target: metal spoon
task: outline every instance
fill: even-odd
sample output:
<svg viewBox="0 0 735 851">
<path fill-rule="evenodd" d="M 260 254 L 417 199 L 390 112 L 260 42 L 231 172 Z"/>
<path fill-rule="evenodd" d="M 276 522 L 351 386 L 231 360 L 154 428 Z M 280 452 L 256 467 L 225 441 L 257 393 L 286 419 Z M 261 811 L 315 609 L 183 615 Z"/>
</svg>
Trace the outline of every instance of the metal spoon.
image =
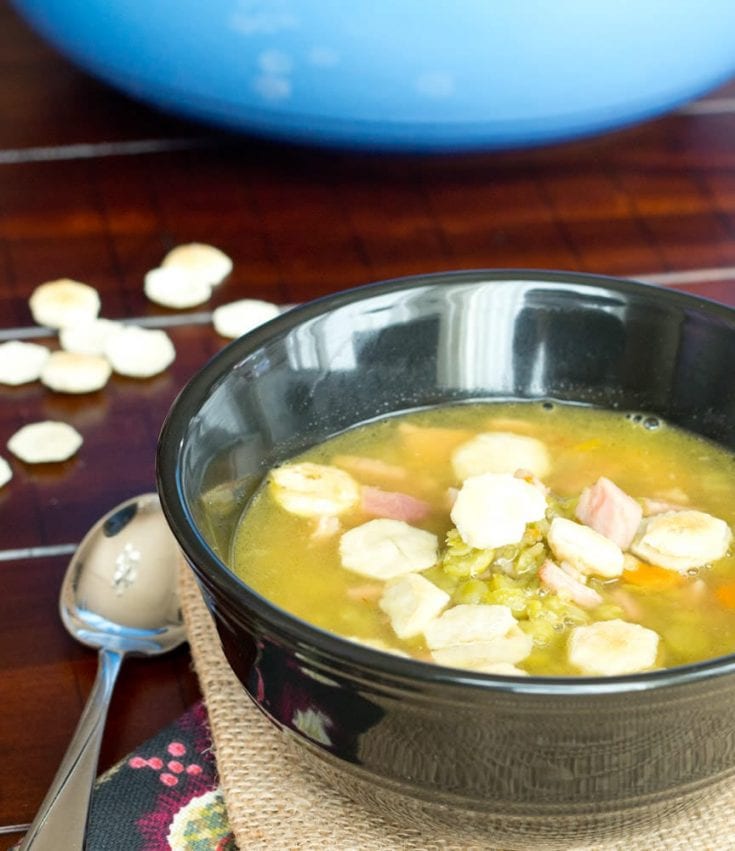
<svg viewBox="0 0 735 851">
<path fill-rule="evenodd" d="M 125 654 L 156 655 L 170 650 L 186 641 L 176 586 L 177 546 L 163 518 L 157 494 L 151 493 L 125 501 L 99 520 L 84 537 L 71 560 L 61 589 L 60 602 L 61 617 L 70 634 L 83 643 L 99 649 L 99 665 L 95 682 L 73 737 L 50 789 L 19 849 L 76 851 L 83 848 L 92 786 L 94 782 L 105 719 L 114 684 Z"/>
</svg>

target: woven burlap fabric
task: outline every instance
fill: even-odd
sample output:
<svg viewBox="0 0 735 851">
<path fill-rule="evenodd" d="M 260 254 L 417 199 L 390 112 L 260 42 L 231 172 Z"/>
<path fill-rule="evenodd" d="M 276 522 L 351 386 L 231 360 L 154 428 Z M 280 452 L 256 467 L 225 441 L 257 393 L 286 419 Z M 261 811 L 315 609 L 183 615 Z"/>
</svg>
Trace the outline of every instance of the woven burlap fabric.
<svg viewBox="0 0 735 851">
<path fill-rule="evenodd" d="M 373 810 L 356 804 L 322 781 L 301 758 L 297 748 L 251 704 L 223 655 L 215 628 L 189 569 L 181 565 L 180 590 L 193 659 L 208 712 L 219 775 L 232 829 L 241 851 L 304 849 L 351 851 L 423 851 L 471 849 L 502 851 L 501 845 L 478 843 L 460 845 L 449 835 L 443 837 L 434 825 L 424 831 L 393 825 Z M 572 846 L 577 851 L 733 851 L 735 847 L 735 783 L 704 804 L 689 811 L 684 819 L 649 832 L 635 840 Z M 539 849 L 538 843 L 528 848 Z"/>
</svg>

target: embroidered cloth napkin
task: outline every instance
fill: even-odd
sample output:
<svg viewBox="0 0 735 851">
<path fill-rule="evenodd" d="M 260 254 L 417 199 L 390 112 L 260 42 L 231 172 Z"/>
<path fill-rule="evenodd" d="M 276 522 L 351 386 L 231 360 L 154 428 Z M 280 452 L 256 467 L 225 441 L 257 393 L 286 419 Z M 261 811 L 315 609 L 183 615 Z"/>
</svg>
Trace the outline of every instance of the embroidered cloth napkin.
<svg viewBox="0 0 735 851">
<path fill-rule="evenodd" d="M 138 748 L 124 760 L 98 779 L 93 795 L 87 846 L 87 851 L 221 851 L 237 851 L 218 783 L 210 733 L 204 706 L 198 703 L 171 725 Z"/>
</svg>

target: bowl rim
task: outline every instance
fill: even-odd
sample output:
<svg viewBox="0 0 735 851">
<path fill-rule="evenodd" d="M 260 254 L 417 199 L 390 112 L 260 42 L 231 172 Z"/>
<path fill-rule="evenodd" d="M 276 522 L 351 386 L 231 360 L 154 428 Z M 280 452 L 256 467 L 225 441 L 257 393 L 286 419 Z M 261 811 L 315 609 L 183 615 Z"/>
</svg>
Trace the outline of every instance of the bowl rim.
<svg viewBox="0 0 735 851">
<path fill-rule="evenodd" d="M 631 279 L 570 271 L 523 269 L 474 269 L 413 275 L 369 283 L 332 293 L 286 309 L 278 316 L 228 344 L 214 356 L 185 384 L 169 409 L 160 432 L 156 456 L 156 482 L 164 515 L 191 569 L 277 633 L 288 638 L 301 651 L 311 651 L 311 660 L 334 672 L 335 661 L 390 682 L 417 687 L 441 686 L 451 689 L 527 694 L 552 697 L 598 696 L 655 690 L 690 684 L 735 673 L 735 652 L 681 666 L 634 674 L 605 677 L 512 677 L 452 668 L 378 651 L 316 627 L 270 602 L 240 579 L 211 549 L 200 532 L 186 504 L 182 485 L 181 452 L 185 442 L 187 425 L 203 402 L 237 363 L 270 340 L 286 333 L 302 322 L 357 302 L 398 291 L 486 283 L 513 285 L 521 282 L 554 285 L 564 290 L 583 290 L 652 297 L 710 316 L 733 326 L 735 334 L 735 309 L 711 299 Z"/>
</svg>

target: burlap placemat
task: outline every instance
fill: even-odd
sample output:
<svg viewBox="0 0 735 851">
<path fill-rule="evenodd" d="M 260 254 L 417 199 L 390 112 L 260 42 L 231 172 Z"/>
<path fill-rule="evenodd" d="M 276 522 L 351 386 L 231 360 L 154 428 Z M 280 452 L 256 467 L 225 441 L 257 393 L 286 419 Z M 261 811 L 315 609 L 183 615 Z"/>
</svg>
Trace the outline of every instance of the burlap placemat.
<svg viewBox="0 0 735 851">
<path fill-rule="evenodd" d="M 322 781 L 300 758 L 295 746 L 251 704 L 222 653 L 217 633 L 190 570 L 182 565 L 180 580 L 181 597 L 194 663 L 208 712 L 220 782 L 232 828 L 241 851 L 300 849 L 375 851 L 458 851 L 462 849 L 503 850 L 498 844 L 459 844 L 450 836 L 441 836 L 434 826 L 424 831 L 392 825 L 373 810 L 359 806 Z M 735 783 L 704 804 L 689 811 L 686 819 L 647 833 L 636 840 L 569 846 L 577 851 L 729 851 L 735 848 Z"/>
</svg>

